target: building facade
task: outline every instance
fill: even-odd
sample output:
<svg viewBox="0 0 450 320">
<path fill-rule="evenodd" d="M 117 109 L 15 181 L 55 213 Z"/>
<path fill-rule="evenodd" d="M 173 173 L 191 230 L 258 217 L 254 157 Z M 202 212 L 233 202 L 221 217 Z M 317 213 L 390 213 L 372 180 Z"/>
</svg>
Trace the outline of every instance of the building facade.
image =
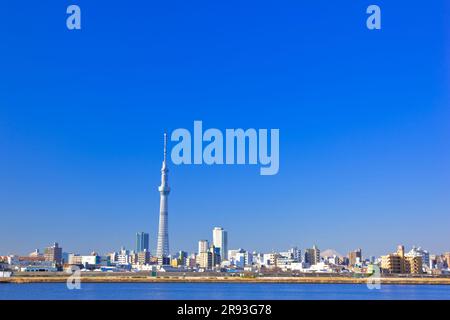
<svg viewBox="0 0 450 320">
<path fill-rule="evenodd" d="M 198 244 L 198 254 L 205 252 L 207 252 L 209 248 L 209 244 L 208 240 L 200 240 Z"/>
<path fill-rule="evenodd" d="M 149 246 L 149 234 L 144 232 L 138 232 L 136 235 L 136 252 L 138 253 L 146 251 L 150 251 Z"/>
<path fill-rule="evenodd" d="M 213 244 L 210 248 L 211 257 L 212 267 L 216 267 L 220 266 L 222 260 L 221 257 L 221 253 L 220 248 L 216 248 Z"/>
<path fill-rule="evenodd" d="M 321 261 L 320 256 L 320 250 L 314 244 L 313 248 L 306 249 L 305 252 L 305 262 L 311 266 L 317 264 Z"/>
<path fill-rule="evenodd" d="M 357 250 L 351 252 L 350 251 L 348 255 L 349 263 L 348 261 L 349 266 L 354 266 L 361 263 L 362 261 L 362 251 L 361 249 L 357 249 Z"/>
<path fill-rule="evenodd" d="M 213 245 L 220 250 L 220 255 L 222 260 L 228 260 L 228 233 L 224 229 L 220 227 L 217 227 L 213 229 Z"/>
<path fill-rule="evenodd" d="M 57 264 L 61 264 L 62 262 L 62 249 L 55 241 L 54 245 L 45 249 L 44 254 L 45 261 L 53 262 Z"/>
<path fill-rule="evenodd" d="M 388 255 L 382 256 L 381 269 L 385 272 L 395 274 L 419 274 L 423 272 L 422 263 L 422 256 L 417 256 L 405 255 L 405 250 L 403 245 L 399 245 L 396 252 Z"/>
<path fill-rule="evenodd" d="M 200 252 L 196 257 L 196 262 L 199 268 L 210 269 L 211 269 L 213 264 L 212 261 L 212 253 L 209 251 L 205 252 Z"/>
<path fill-rule="evenodd" d="M 151 256 L 150 252 L 146 250 L 143 251 L 138 253 L 138 264 L 141 265 L 145 265 L 150 264 Z"/>
</svg>

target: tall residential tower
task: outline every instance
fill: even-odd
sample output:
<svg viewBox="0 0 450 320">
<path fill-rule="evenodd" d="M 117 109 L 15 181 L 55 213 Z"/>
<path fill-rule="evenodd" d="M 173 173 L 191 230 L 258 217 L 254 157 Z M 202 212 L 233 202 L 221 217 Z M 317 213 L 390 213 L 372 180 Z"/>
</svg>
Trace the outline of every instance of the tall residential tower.
<svg viewBox="0 0 450 320">
<path fill-rule="evenodd" d="M 213 244 L 216 248 L 220 248 L 220 254 L 221 258 L 223 261 L 228 260 L 228 236 L 227 231 L 220 227 L 217 227 L 213 229 Z"/>
<path fill-rule="evenodd" d="M 160 194 L 160 209 L 159 226 L 157 246 L 157 256 L 159 264 L 168 264 L 167 262 L 169 255 L 169 246 L 168 223 L 168 196 L 170 192 L 170 188 L 168 184 L 168 178 L 167 157 L 167 135 L 165 132 L 164 137 L 164 155 L 161 172 L 161 184 L 158 189 Z"/>
</svg>

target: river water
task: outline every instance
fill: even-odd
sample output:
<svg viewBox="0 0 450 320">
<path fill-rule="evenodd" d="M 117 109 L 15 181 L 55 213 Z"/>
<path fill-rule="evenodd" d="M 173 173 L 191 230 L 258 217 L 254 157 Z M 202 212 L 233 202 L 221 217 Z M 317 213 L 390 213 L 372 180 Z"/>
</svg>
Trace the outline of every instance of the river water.
<svg viewBox="0 0 450 320">
<path fill-rule="evenodd" d="M 70 300 L 89 300 L 93 299 L 106 300 L 178 300 L 182 299 L 195 300 L 276 300 L 280 299 L 293 300 L 388 300 L 394 299 L 409 300 L 450 300 L 450 285 L 382 285 L 380 290 L 369 290 L 366 285 L 352 284 L 269 284 L 263 283 L 251 284 L 195 283 L 82 283 L 80 290 L 69 290 L 65 283 L 44 283 L 8 284 L 2 283 L 0 287 L 0 300 L 18 299 L 23 300 L 38 300 L 42 299 L 49 300 L 59 299 Z"/>
</svg>

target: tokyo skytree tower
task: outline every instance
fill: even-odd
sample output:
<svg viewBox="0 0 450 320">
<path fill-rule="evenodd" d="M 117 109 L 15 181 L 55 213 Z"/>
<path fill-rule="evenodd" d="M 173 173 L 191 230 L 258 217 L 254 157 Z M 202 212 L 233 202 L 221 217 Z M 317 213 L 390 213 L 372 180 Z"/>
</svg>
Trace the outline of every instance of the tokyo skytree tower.
<svg viewBox="0 0 450 320">
<path fill-rule="evenodd" d="M 169 255 L 169 246 L 168 223 L 168 196 L 170 192 L 170 188 L 168 184 L 168 178 L 167 157 L 167 135 L 165 132 L 164 137 L 164 157 L 161 170 L 161 184 L 158 189 L 160 194 L 160 210 L 159 225 L 157 245 L 157 257 L 160 264 L 163 264 L 164 258 L 167 258 Z"/>
</svg>

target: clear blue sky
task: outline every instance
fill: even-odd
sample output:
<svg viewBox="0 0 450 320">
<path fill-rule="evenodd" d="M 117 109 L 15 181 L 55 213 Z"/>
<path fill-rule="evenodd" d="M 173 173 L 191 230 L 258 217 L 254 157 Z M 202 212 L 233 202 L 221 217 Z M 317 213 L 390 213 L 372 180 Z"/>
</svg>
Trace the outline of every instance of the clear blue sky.
<svg viewBox="0 0 450 320">
<path fill-rule="evenodd" d="M 151 249 L 155 251 L 159 204 L 158 186 L 162 154 L 163 129 L 192 128 L 193 120 L 202 120 L 207 128 L 280 128 L 280 174 L 269 177 L 259 176 L 259 167 L 217 166 L 170 166 L 170 249 L 194 251 L 199 239 L 210 239 L 213 227 L 222 226 L 229 231 L 229 247 L 253 250 L 284 250 L 290 246 L 332 248 L 343 253 L 361 246 L 365 254 L 377 255 L 393 251 L 397 244 L 420 245 L 434 252 L 450 251 L 450 137 L 449 84 L 449 1 L 253 1 L 111 1 L 2 1 L 0 10 L 0 254 L 27 253 L 57 241 L 69 252 L 112 251 L 123 245 L 134 248 L 134 234 L 138 231 L 150 232 Z M 369 31 L 365 26 L 367 5 L 375 3 L 382 8 L 382 31 Z M 79 4 L 82 11 L 82 31 L 67 31 L 65 23 L 67 5 Z"/>
</svg>

